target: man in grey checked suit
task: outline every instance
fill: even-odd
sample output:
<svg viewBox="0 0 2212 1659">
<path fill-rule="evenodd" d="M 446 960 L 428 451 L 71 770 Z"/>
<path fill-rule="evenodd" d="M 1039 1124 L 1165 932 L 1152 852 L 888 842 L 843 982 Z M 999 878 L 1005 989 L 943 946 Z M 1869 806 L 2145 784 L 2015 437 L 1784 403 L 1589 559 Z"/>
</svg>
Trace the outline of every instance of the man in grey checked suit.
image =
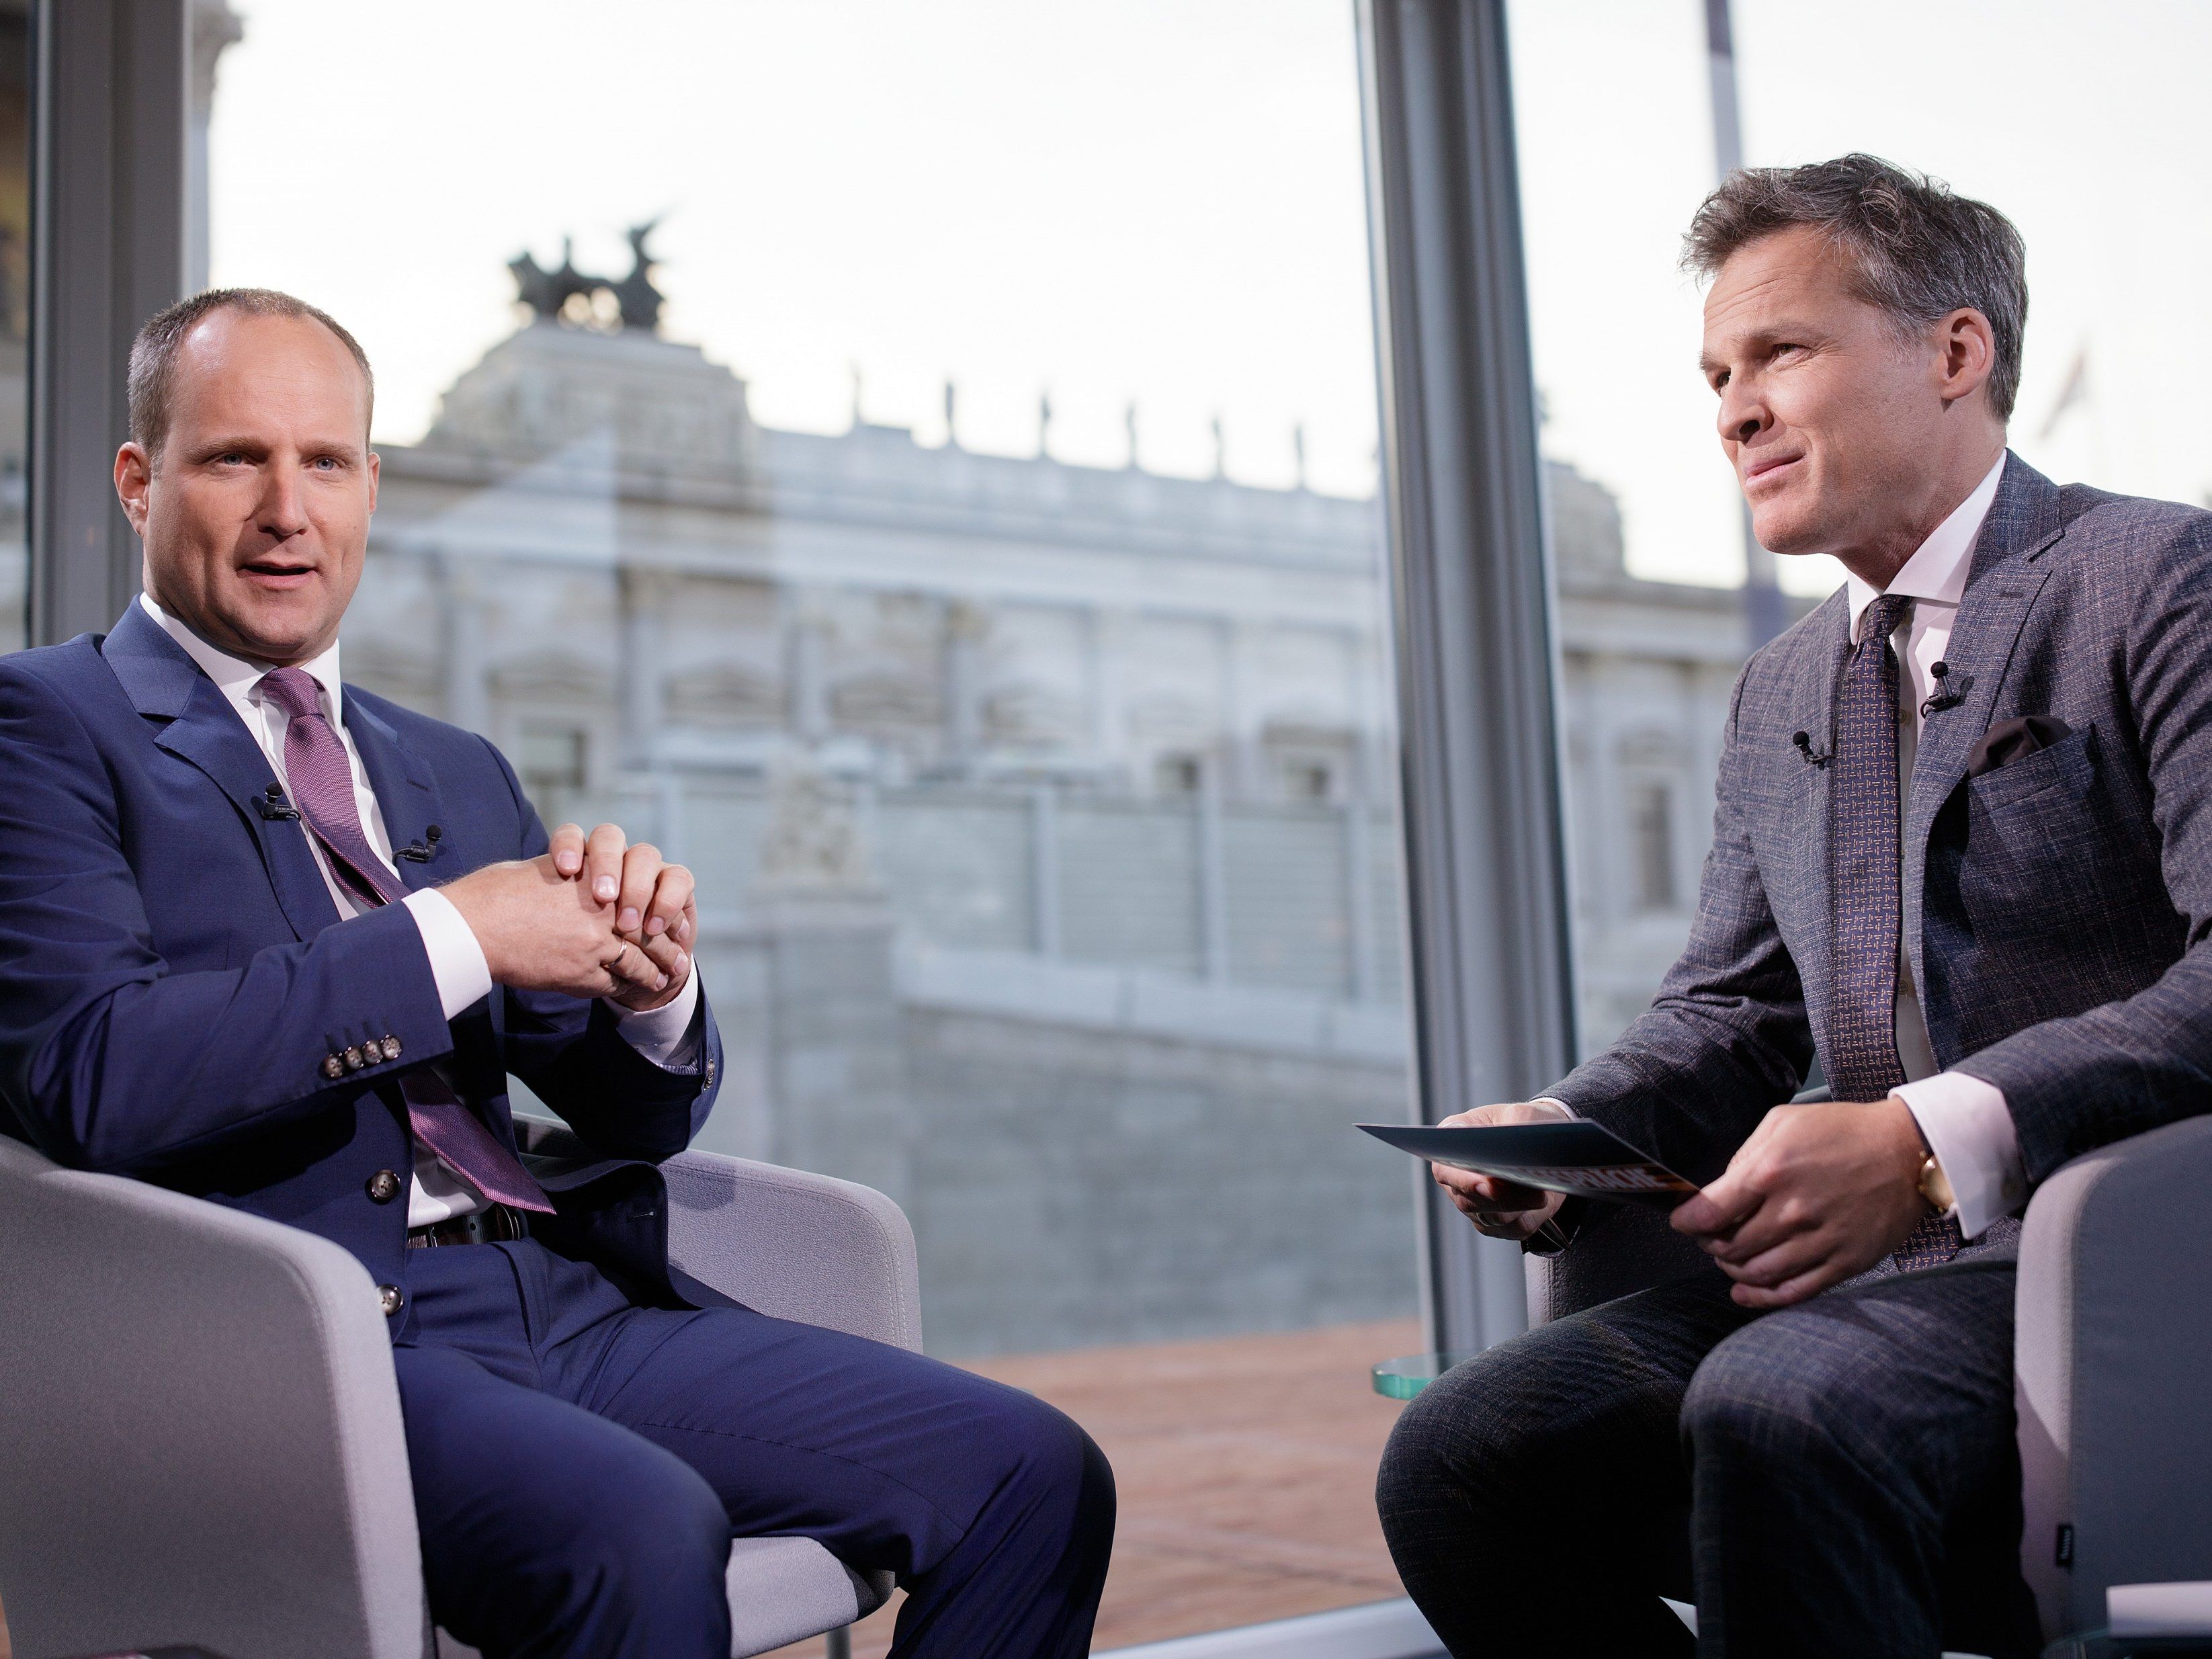
<svg viewBox="0 0 2212 1659">
<path fill-rule="evenodd" d="M 1845 587 L 1749 661 L 1737 683 L 1720 763 L 1715 830 L 1692 939 L 1647 1014 L 1538 1101 L 1482 1108 L 1455 1121 L 1520 1121 L 1568 1111 L 1601 1121 L 1705 1185 L 1673 1218 L 1718 1267 L 1537 1329 L 1455 1370 L 1409 1406 L 1386 1452 L 1377 1501 L 1401 1577 L 1454 1655 L 1687 1652 L 1691 1638 L 1656 1598 L 1694 1593 L 1705 1655 L 1930 1658 L 1947 1647 L 2009 1658 L 2039 1650 L 2034 1611 L 2018 1566 L 2021 1523 L 2011 1373 L 2017 1214 L 2039 1182 L 2087 1150 L 2207 1109 L 2212 1093 L 2212 514 L 2049 482 L 2005 448 L 2027 307 L 2021 238 L 1997 211 L 1870 157 L 1732 175 L 1692 221 L 1684 264 L 1709 281 L 1702 366 L 1759 542 L 1779 554 L 1832 553 L 1850 574 Z M 1526 1241 L 1549 1218 L 1572 1237 L 1577 1215 L 1554 1196 L 1439 1167 L 1436 1176 L 1484 1233 Z M 1817 1055 L 1835 1101 L 1790 1105 Z"/>
</svg>

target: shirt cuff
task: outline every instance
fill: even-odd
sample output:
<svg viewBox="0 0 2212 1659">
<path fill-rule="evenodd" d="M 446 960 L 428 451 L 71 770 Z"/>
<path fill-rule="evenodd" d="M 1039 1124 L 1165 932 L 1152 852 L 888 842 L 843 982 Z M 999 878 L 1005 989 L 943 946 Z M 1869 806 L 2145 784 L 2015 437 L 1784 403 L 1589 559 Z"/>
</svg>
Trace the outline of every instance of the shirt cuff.
<svg viewBox="0 0 2212 1659">
<path fill-rule="evenodd" d="M 1579 1115 L 1566 1103 L 1553 1097 L 1539 1097 L 1528 1103 L 1556 1107 L 1566 1120 L 1577 1120 Z"/>
<path fill-rule="evenodd" d="M 677 995 L 663 1006 L 647 1011 L 631 1011 L 608 999 L 607 1006 L 616 1017 L 618 1032 L 641 1055 L 664 1070 L 687 1070 L 694 1059 L 688 1040 L 699 1001 L 699 976 L 696 958 L 690 973 Z"/>
<path fill-rule="evenodd" d="M 486 957 L 469 925 L 448 898 L 434 888 L 414 891 L 403 902 L 416 922 L 428 955 L 445 1018 L 449 1020 L 490 994 L 493 983 Z"/>
<path fill-rule="evenodd" d="M 1943 1073 L 1899 1086 L 1893 1091 L 1911 1111 L 1922 1135 L 1951 1185 L 1955 1201 L 1952 1212 L 1965 1239 L 1978 1237 L 1995 1220 L 2018 1207 L 2027 1198 L 2025 1170 L 2017 1133 L 2001 1089 L 1985 1080 L 1959 1073 Z"/>
</svg>

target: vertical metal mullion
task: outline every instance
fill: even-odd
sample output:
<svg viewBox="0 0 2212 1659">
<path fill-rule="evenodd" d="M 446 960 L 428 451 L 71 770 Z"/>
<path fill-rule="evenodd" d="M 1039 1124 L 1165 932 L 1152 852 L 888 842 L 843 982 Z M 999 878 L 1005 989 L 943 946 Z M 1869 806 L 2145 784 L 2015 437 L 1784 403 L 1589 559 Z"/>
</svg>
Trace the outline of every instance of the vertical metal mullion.
<svg viewBox="0 0 2212 1659">
<path fill-rule="evenodd" d="M 113 498 L 112 455 L 128 433 L 124 381 L 131 339 L 144 319 L 185 293 L 188 98 L 188 0 L 46 0 L 35 9 L 33 73 L 33 276 L 31 298 L 29 508 L 33 643 L 46 643 L 107 627 L 139 587 L 138 548 Z"/>
<path fill-rule="evenodd" d="M 1572 972 L 1540 479 L 1503 0 L 1358 0 L 1382 410 L 1383 485 L 1389 524 L 1401 703 L 1409 921 L 1420 1099 L 1430 1121 L 1485 1102 L 1524 1098 L 1565 1072 L 1573 1055 Z M 1518 1249 L 1482 1239 L 1428 1188 L 1421 1242 L 1431 1340 L 1442 1348 L 1479 1348 L 1524 1329 L 1528 1306 Z"/>
</svg>

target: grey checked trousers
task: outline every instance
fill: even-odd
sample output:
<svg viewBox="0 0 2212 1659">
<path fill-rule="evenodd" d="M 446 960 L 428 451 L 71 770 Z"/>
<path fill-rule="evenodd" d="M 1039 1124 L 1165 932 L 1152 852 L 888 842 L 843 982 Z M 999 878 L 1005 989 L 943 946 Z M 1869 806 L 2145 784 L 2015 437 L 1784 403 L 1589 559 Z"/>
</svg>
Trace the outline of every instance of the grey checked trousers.
<svg viewBox="0 0 2212 1659">
<path fill-rule="evenodd" d="M 1658 1596 L 1695 1601 L 1705 1659 L 1934 1659 L 1943 1648 L 2028 1659 L 2040 1648 L 2032 1600 L 2018 1566 L 2021 1508 L 2012 1395 L 2013 1262 L 1984 1257 L 1830 1291 L 1796 1307 L 1759 1316 L 1735 1307 L 1718 1273 L 1704 1273 L 1584 1311 L 1497 1346 L 1444 1376 L 1407 1406 L 1386 1449 L 1376 1493 L 1384 1530 L 1405 1587 L 1456 1659 L 1689 1655 L 1692 1639 Z"/>
</svg>

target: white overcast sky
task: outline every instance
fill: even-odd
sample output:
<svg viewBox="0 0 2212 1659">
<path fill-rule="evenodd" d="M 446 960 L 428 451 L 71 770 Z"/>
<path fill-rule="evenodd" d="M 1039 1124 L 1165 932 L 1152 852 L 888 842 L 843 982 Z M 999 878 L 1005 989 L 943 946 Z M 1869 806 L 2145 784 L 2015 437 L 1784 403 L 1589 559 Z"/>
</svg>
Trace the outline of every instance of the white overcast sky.
<svg viewBox="0 0 2212 1659">
<path fill-rule="evenodd" d="M 247 34 L 223 59 L 212 139 L 213 278 L 286 287 L 328 307 L 361 333 L 380 375 L 380 439 L 419 435 L 444 385 L 515 323 L 505 261 L 525 246 L 551 264 L 572 232 L 580 266 L 621 274 L 623 225 L 659 212 L 667 331 L 744 374 L 768 423 L 840 430 L 859 365 L 866 414 L 940 441 L 942 380 L 958 380 L 963 441 L 1008 454 L 1034 450 L 1037 392 L 1052 390 L 1054 451 L 1070 460 L 1121 464 L 1123 405 L 1137 401 L 1146 465 L 1194 474 L 1212 467 L 1211 419 L 1223 417 L 1233 476 L 1287 483 L 1293 423 L 1306 422 L 1314 483 L 1351 494 L 1371 488 L 1376 420 L 1355 54 L 1349 0 L 401 0 L 337 8 L 315 0 L 236 0 Z M 1746 146 L 1754 165 L 1866 149 L 1929 170 L 2012 214 L 2027 238 L 2033 307 L 2015 444 L 2055 475 L 2197 501 L 2212 487 L 2212 117 L 2200 82 L 2212 55 L 2212 3 L 2095 5 L 2048 0 L 1735 0 Z M 1636 570 L 1659 578 L 1726 582 L 1741 572 L 1735 502 L 1694 368 L 1699 295 L 1673 268 L 1678 238 L 1713 168 L 1700 0 L 1516 0 L 1510 13 L 1538 375 L 1549 414 L 1546 446 L 1616 490 Z M 2092 397 L 2045 441 L 2040 431 L 2076 353 L 2087 351 Z M 1801 567 L 1784 579 L 1820 592 L 1833 572 Z"/>
</svg>

